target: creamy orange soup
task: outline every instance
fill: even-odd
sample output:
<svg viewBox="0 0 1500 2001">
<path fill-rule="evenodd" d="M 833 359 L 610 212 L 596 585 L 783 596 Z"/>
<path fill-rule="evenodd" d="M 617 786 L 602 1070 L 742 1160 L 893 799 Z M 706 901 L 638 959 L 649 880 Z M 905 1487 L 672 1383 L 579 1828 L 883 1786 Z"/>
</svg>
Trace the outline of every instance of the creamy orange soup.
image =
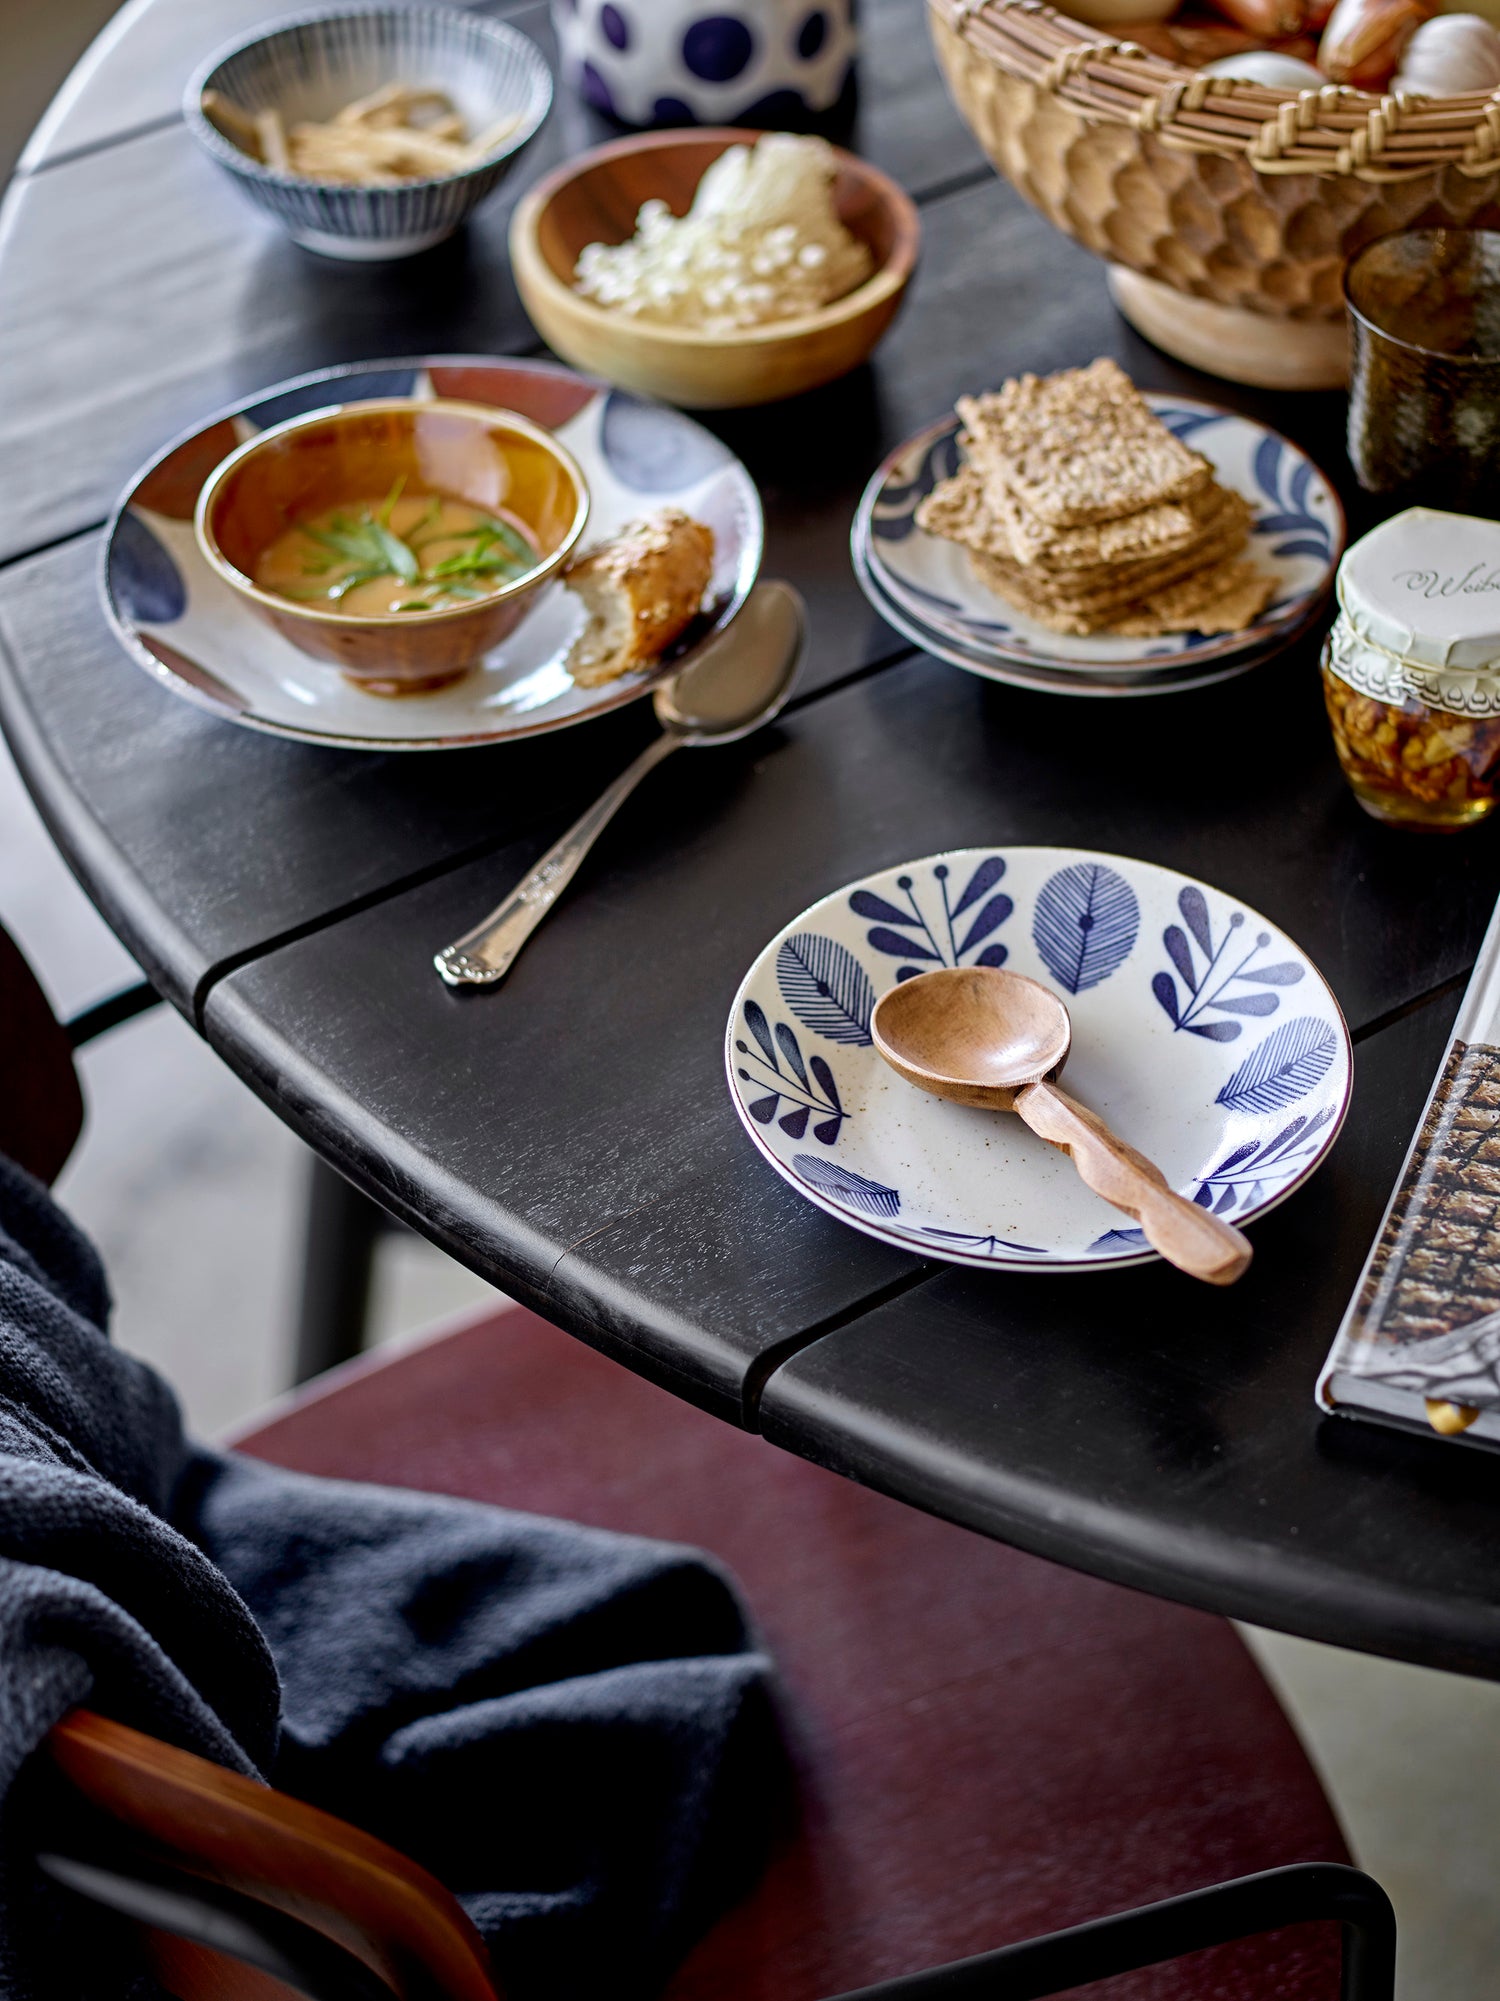
<svg viewBox="0 0 1500 2001">
<path fill-rule="evenodd" d="M 442 493 L 406 493 L 398 486 L 382 498 L 354 499 L 295 521 L 261 552 L 252 575 L 257 587 L 293 601 L 358 615 L 402 614 L 451 608 L 495 594 L 536 567 L 541 555 L 536 540 L 523 523 L 501 510 L 491 514 Z"/>
</svg>

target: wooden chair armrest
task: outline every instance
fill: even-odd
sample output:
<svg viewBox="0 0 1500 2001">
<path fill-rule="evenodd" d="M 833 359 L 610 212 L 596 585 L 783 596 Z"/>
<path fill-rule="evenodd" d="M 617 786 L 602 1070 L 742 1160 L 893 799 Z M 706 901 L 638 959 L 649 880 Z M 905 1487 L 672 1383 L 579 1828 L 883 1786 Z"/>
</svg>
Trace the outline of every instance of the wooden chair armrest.
<svg viewBox="0 0 1500 2001">
<path fill-rule="evenodd" d="M 158 1860 L 273 1909 L 320 1934 L 370 1968 L 403 2001 L 426 2001 L 434 1993 L 449 2001 L 498 2001 L 485 1944 L 454 1897 L 425 1870 L 381 1841 L 312 1806 L 84 1709 L 64 1717 L 47 1738 L 44 1755 L 80 1797 Z"/>
</svg>

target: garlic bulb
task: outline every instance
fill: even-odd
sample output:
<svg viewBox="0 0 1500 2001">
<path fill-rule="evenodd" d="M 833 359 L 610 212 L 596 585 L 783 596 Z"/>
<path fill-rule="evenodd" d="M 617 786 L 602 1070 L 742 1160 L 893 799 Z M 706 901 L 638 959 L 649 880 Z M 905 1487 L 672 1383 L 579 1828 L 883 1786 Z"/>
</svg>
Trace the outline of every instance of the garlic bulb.
<svg viewBox="0 0 1500 2001">
<path fill-rule="evenodd" d="M 1323 87 L 1327 79 L 1308 62 L 1269 50 L 1248 50 L 1203 65 L 1199 74 L 1237 78 L 1278 91 L 1299 92 Z"/>
<path fill-rule="evenodd" d="M 1476 14 L 1445 14 L 1434 17 L 1418 27 L 1403 52 L 1400 65 L 1390 87 L 1393 91 L 1434 97 L 1453 96 L 1500 88 L 1500 31 Z"/>
</svg>

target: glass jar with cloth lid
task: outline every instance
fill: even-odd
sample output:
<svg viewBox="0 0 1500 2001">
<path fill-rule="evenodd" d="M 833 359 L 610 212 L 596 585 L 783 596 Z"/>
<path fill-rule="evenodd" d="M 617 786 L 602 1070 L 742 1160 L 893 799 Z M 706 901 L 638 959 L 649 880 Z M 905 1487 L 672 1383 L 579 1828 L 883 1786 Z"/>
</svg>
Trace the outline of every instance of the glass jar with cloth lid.
<svg viewBox="0 0 1500 2001">
<path fill-rule="evenodd" d="M 1360 805 L 1381 821 L 1419 829 L 1452 830 L 1475 824 L 1493 812 L 1500 787 L 1500 523 L 1415 507 L 1393 517 L 1349 548 L 1340 566 L 1336 587 L 1340 611 L 1326 644 L 1322 667 L 1324 691 L 1339 761 Z"/>
</svg>

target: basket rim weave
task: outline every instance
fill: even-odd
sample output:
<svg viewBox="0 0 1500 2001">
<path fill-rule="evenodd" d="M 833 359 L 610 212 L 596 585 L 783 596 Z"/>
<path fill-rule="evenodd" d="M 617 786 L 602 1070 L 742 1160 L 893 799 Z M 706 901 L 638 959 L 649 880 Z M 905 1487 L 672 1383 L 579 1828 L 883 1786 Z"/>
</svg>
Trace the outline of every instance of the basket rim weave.
<svg viewBox="0 0 1500 2001">
<path fill-rule="evenodd" d="M 1349 176 L 1373 183 L 1413 181 L 1448 167 L 1477 180 L 1500 173 L 1500 90 L 1440 98 L 1372 93 L 1333 84 L 1291 95 L 1246 80 L 1205 75 L 1060 13 L 1044 0 L 927 0 L 934 19 L 996 69 L 1034 86 L 1092 120 L 1127 125 L 1179 150 L 1243 157 L 1259 174 Z"/>
</svg>

